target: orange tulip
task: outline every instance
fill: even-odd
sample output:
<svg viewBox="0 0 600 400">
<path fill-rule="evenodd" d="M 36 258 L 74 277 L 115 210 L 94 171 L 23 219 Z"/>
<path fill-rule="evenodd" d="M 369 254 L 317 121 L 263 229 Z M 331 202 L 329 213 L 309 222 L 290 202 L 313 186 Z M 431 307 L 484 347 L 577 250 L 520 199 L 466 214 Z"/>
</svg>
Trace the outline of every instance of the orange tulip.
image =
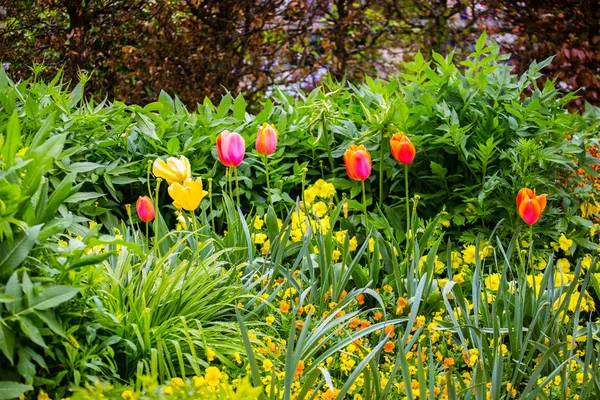
<svg viewBox="0 0 600 400">
<path fill-rule="evenodd" d="M 278 137 L 278 133 L 274 126 L 265 122 L 258 130 L 256 142 L 256 148 L 259 153 L 265 155 L 270 155 L 275 151 L 277 144 Z"/>
<path fill-rule="evenodd" d="M 154 206 L 151 199 L 147 196 L 140 196 L 136 202 L 136 210 L 139 216 L 142 221 L 147 223 L 153 220 L 155 216 Z"/>
<path fill-rule="evenodd" d="M 390 141 L 390 146 L 391 152 L 394 158 L 401 163 L 407 165 L 411 163 L 415 157 L 416 151 L 414 146 L 408 137 L 402 132 L 397 132 L 399 133 L 394 134 Z"/>
<path fill-rule="evenodd" d="M 371 172 L 372 165 L 370 153 L 362 144 L 358 146 L 353 144 L 346 151 L 343 157 L 347 173 L 351 179 L 363 181 L 367 179 Z"/>
<path fill-rule="evenodd" d="M 516 201 L 517 208 L 520 216 L 527 224 L 532 225 L 538 221 L 546 206 L 547 199 L 547 194 L 544 194 L 537 196 L 535 190 L 531 190 L 527 188 L 522 188 L 518 193 Z"/>
</svg>

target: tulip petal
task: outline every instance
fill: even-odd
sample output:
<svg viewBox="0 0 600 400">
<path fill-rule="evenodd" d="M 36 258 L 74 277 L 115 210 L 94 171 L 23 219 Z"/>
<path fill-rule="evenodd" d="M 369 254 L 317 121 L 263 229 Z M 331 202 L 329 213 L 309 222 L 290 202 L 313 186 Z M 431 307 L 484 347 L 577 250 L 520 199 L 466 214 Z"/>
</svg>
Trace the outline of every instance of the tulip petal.
<svg viewBox="0 0 600 400">
<path fill-rule="evenodd" d="M 532 199 L 536 198 L 532 190 L 527 188 L 523 188 L 519 190 L 516 201 L 518 210 L 523 201 L 527 199 Z"/>
<path fill-rule="evenodd" d="M 518 209 L 519 213 L 522 218 L 527 224 L 532 225 L 537 222 L 541 215 L 541 209 L 540 205 L 537 200 L 527 199 L 522 202 Z"/>
</svg>

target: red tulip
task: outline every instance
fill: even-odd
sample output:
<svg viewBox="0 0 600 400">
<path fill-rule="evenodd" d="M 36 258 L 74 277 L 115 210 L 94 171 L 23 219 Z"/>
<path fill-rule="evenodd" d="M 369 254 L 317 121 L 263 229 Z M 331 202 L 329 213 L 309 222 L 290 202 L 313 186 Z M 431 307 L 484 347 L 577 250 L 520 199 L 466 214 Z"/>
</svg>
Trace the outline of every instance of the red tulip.
<svg viewBox="0 0 600 400">
<path fill-rule="evenodd" d="M 397 132 L 399 133 L 394 134 L 390 141 L 390 146 L 391 152 L 394 158 L 401 163 L 407 165 L 411 163 L 415 157 L 416 151 L 414 146 L 408 137 L 402 132 Z"/>
<path fill-rule="evenodd" d="M 532 225 L 538 221 L 546 206 L 547 194 L 544 194 L 537 196 L 535 190 L 533 191 L 527 188 L 522 188 L 518 193 L 516 201 L 517 208 L 520 216 L 527 224 Z"/>
<path fill-rule="evenodd" d="M 142 221 L 147 223 L 153 220 L 155 216 L 155 212 L 153 204 L 151 199 L 147 196 L 140 196 L 136 202 L 136 209 L 139 217 Z"/>
<path fill-rule="evenodd" d="M 362 145 L 357 146 L 353 144 L 346 151 L 343 157 L 347 173 L 351 179 L 363 181 L 367 179 L 371 172 L 371 168 L 372 166 L 370 152 Z"/>
<path fill-rule="evenodd" d="M 219 160 L 220 160 L 222 164 L 228 167 L 237 167 L 243 161 L 245 153 L 245 142 L 242 136 L 238 133 L 225 130 L 218 135 L 216 142 Z"/>
<path fill-rule="evenodd" d="M 278 137 L 278 133 L 274 126 L 265 122 L 258 130 L 256 142 L 256 148 L 259 153 L 265 155 L 269 155 L 273 153 L 276 149 Z"/>
</svg>

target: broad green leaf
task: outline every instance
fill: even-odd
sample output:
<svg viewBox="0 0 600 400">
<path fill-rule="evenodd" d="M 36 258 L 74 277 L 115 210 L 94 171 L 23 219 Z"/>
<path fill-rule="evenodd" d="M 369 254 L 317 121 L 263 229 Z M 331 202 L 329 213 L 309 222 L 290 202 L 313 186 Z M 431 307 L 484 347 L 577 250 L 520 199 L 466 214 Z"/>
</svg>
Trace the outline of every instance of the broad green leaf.
<svg viewBox="0 0 600 400">
<path fill-rule="evenodd" d="M 57 285 L 47 288 L 37 296 L 30 300 L 30 307 L 31 307 L 37 310 L 46 310 L 57 306 L 60 304 L 69 300 L 77 294 L 80 290 L 79 288 L 69 287 L 67 286 Z"/>
<path fill-rule="evenodd" d="M 80 203 L 80 202 L 101 197 L 104 195 L 96 192 L 79 192 L 70 196 L 63 201 L 66 203 Z"/>
<path fill-rule="evenodd" d="M 27 391 L 33 390 L 33 387 L 31 385 L 27 385 L 12 381 L 0 381 L 0 400 L 5 400 L 18 398 Z"/>
<path fill-rule="evenodd" d="M 235 99 L 233 109 L 233 117 L 241 121 L 244 121 L 245 117 L 246 105 L 246 103 L 242 95 L 243 94 L 239 94 L 237 98 Z"/>
<path fill-rule="evenodd" d="M 4 322 L 0 318 L 0 349 L 6 358 L 13 364 L 14 344 L 15 341 L 14 332 L 6 326 Z"/>
<path fill-rule="evenodd" d="M 37 328 L 32 320 L 25 316 L 20 316 L 17 318 L 20 324 L 22 332 L 32 341 L 36 344 L 44 348 L 48 348 L 47 347 L 38 328 Z"/>
<path fill-rule="evenodd" d="M 15 236 L 14 241 L 10 244 L 6 241 L 0 243 L 0 276 L 9 273 L 20 265 L 25 259 L 33 247 L 43 225 L 40 224 L 29 228 L 26 232 L 22 232 Z"/>
</svg>

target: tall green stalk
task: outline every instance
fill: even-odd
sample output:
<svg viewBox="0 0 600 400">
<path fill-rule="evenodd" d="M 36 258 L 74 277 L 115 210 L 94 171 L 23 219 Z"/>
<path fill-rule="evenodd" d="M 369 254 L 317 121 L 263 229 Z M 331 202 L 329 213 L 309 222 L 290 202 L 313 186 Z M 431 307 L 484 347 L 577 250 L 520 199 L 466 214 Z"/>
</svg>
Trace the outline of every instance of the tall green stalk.
<svg viewBox="0 0 600 400">
<path fill-rule="evenodd" d="M 408 166 L 406 163 L 405 168 L 405 187 L 406 207 L 406 224 L 407 228 L 406 229 L 406 234 L 407 236 L 410 230 L 410 218 L 409 203 L 409 199 L 408 178 Z"/>
<path fill-rule="evenodd" d="M 382 208 L 383 204 L 383 177 L 384 165 L 383 161 L 384 155 L 384 151 L 383 138 L 384 140 L 383 130 L 381 130 L 380 137 L 380 158 L 379 156 L 380 163 L 379 184 L 379 207 Z"/>
<path fill-rule="evenodd" d="M 363 204 L 364 208 L 365 224 L 365 226 L 368 234 L 369 228 L 368 218 L 367 207 L 367 202 L 365 186 L 365 180 L 361 181 L 362 187 Z"/>
<path fill-rule="evenodd" d="M 263 159 L 265 164 L 265 169 L 266 177 L 268 200 L 271 206 L 272 208 L 273 206 L 273 204 L 271 196 L 270 183 L 269 172 L 268 163 L 268 159 L 267 155 L 263 155 Z"/>
<path fill-rule="evenodd" d="M 214 218 L 213 213 L 212 194 L 212 178 L 208 178 L 209 188 L 208 192 L 209 194 L 209 207 L 211 222 L 213 233 L 216 233 Z"/>
<path fill-rule="evenodd" d="M 238 180 L 237 167 L 234 167 L 235 182 L 236 190 L 237 207 L 240 208 L 239 188 Z"/>
</svg>

